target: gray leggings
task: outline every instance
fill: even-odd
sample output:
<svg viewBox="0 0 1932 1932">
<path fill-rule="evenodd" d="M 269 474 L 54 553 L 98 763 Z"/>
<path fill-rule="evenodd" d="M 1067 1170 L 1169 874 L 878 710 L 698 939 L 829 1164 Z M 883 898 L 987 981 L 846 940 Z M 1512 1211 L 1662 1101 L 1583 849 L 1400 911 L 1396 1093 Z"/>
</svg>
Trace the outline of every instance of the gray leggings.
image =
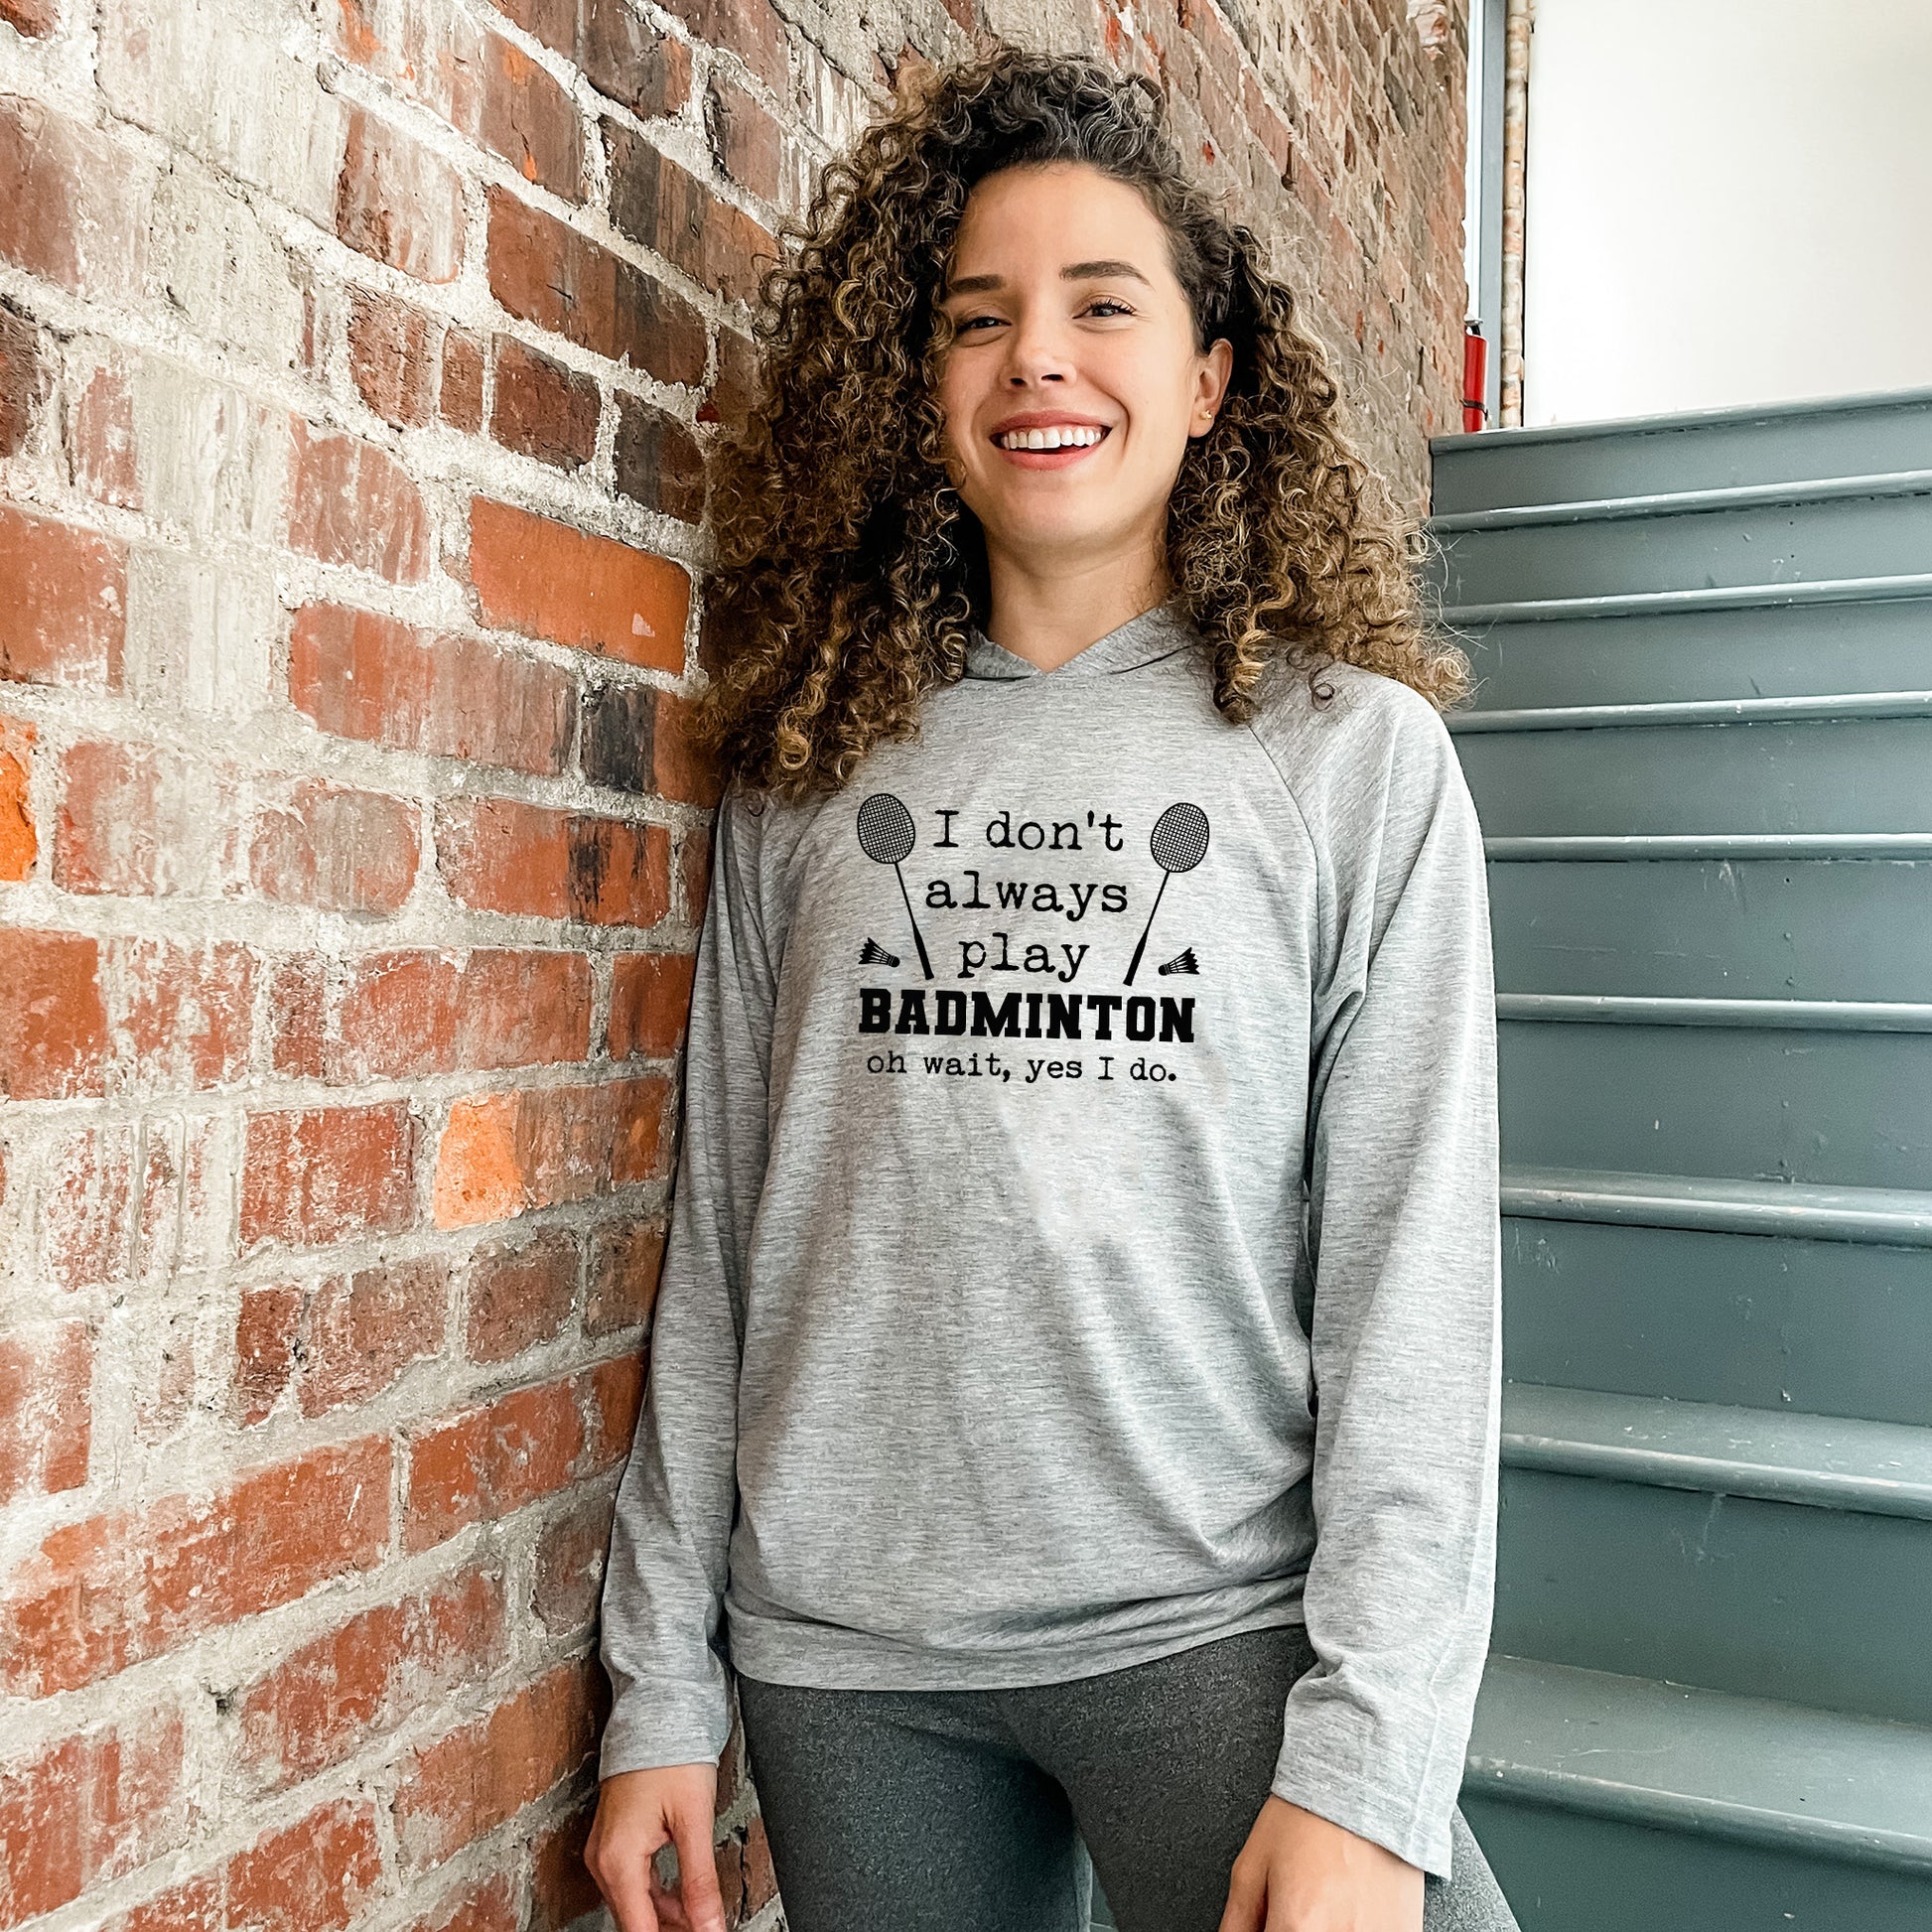
<svg viewBox="0 0 1932 1932">
<path fill-rule="evenodd" d="M 789 1932 L 1088 1932 L 1095 1871 L 1120 1932 L 1219 1932 L 1232 1866 L 1267 1798 L 1281 1743 L 1281 1713 L 1291 1684 L 1316 1660 L 1300 1623 L 1237 1634 L 1142 1664 L 1058 1684 L 986 1691 L 821 1690 L 737 1677 L 748 1753 Z M 1514 1918 L 1459 1809 L 1452 1815 L 1451 1878 L 1424 1875 L 1424 1932 L 1519 1932 Z"/>
</svg>

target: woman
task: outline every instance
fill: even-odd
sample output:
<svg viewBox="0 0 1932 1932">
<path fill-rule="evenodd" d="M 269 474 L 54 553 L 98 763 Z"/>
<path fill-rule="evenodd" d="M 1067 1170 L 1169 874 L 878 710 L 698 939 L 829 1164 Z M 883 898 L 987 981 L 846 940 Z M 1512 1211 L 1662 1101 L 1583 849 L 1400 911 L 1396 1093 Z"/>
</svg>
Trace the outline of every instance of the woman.
<svg viewBox="0 0 1932 1932">
<path fill-rule="evenodd" d="M 1084 1932 L 1093 1870 L 1127 1932 L 1389 1932 L 1514 1924 L 1454 1804 L 1491 1612 L 1499 1369 L 1493 1000 L 1480 829 L 1437 706 L 1467 691 L 1467 659 L 1430 645 L 1416 618 L 1412 552 L 1337 434 L 1335 385 L 1253 247 L 1183 177 L 1147 93 L 1096 65 L 1001 51 L 938 75 L 828 171 L 793 258 L 765 286 L 763 403 L 723 461 L 714 496 L 724 656 L 704 716 L 727 769 L 690 1022 L 686 1123 L 640 1426 L 619 1494 L 601 1641 L 616 1693 L 588 1861 L 626 1931 L 723 1926 L 712 1857 L 715 1767 L 731 1726 L 728 1662 L 791 1932 Z M 673 1844 L 682 1895 L 651 1865 Z"/>
</svg>

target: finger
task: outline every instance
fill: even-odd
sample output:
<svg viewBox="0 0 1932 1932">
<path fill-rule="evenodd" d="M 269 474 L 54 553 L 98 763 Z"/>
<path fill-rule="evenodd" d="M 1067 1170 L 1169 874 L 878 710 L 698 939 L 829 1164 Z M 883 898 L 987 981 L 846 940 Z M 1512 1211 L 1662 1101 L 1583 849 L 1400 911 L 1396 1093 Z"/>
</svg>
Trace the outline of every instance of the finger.
<svg viewBox="0 0 1932 1932">
<path fill-rule="evenodd" d="M 1265 1887 L 1252 1867 L 1237 1863 L 1231 1873 L 1228 1898 L 1216 1932 L 1260 1932 L 1265 1904 Z"/>
<path fill-rule="evenodd" d="M 599 1832 L 594 1831 L 592 1842 L 587 1845 L 585 1863 L 609 1905 L 620 1932 L 666 1932 L 652 1893 L 654 1847 L 639 1852 L 634 1836 L 621 1854 L 615 1854 Z"/>
<path fill-rule="evenodd" d="M 679 1866 L 679 1885 L 684 1910 L 691 1922 L 692 1932 L 728 1932 L 718 1880 L 710 1807 L 693 1805 L 684 1807 L 673 1824 Z"/>
<path fill-rule="evenodd" d="M 599 1880 L 600 1888 L 604 1893 L 620 1932 L 665 1932 L 665 1926 L 656 1908 L 646 1876 L 649 1866 L 647 1861 L 641 1871 L 627 1863 L 621 1872 Z"/>
</svg>

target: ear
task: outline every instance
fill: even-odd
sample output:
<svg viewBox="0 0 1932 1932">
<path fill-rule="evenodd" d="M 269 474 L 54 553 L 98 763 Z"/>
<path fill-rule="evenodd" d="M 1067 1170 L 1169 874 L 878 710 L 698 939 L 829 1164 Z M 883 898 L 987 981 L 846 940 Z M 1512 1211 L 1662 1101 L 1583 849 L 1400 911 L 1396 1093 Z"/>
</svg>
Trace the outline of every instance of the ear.
<svg viewBox="0 0 1932 1932">
<path fill-rule="evenodd" d="M 1226 339 L 1218 339 L 1202 356 L 1196 378 L 1194 400 L 1189 426 L 1189 437 L 1204 435 L 1213 425 L 1225 396 L 1232 370 L 1233 346 Z"/>
</svg>

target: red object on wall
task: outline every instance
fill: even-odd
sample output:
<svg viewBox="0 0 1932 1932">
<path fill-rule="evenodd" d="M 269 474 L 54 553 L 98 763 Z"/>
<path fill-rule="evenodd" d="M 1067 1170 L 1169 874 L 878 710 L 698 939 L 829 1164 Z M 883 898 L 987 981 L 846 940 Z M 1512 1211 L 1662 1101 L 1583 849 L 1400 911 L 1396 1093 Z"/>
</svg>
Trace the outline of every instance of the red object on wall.
<svg viewBox="0 0 1932 1932">
<path fill-rule="evenodd" d="M 1479 431 L 1484 425 L 1485 408 L 1483 401 L 1486 371 L 1486 340 L 1481 336 L 1479 324 L 1470 321 L 1465 327 L 1463 378 L 1462 427 L 1465 432 Z"/>
</svg>

